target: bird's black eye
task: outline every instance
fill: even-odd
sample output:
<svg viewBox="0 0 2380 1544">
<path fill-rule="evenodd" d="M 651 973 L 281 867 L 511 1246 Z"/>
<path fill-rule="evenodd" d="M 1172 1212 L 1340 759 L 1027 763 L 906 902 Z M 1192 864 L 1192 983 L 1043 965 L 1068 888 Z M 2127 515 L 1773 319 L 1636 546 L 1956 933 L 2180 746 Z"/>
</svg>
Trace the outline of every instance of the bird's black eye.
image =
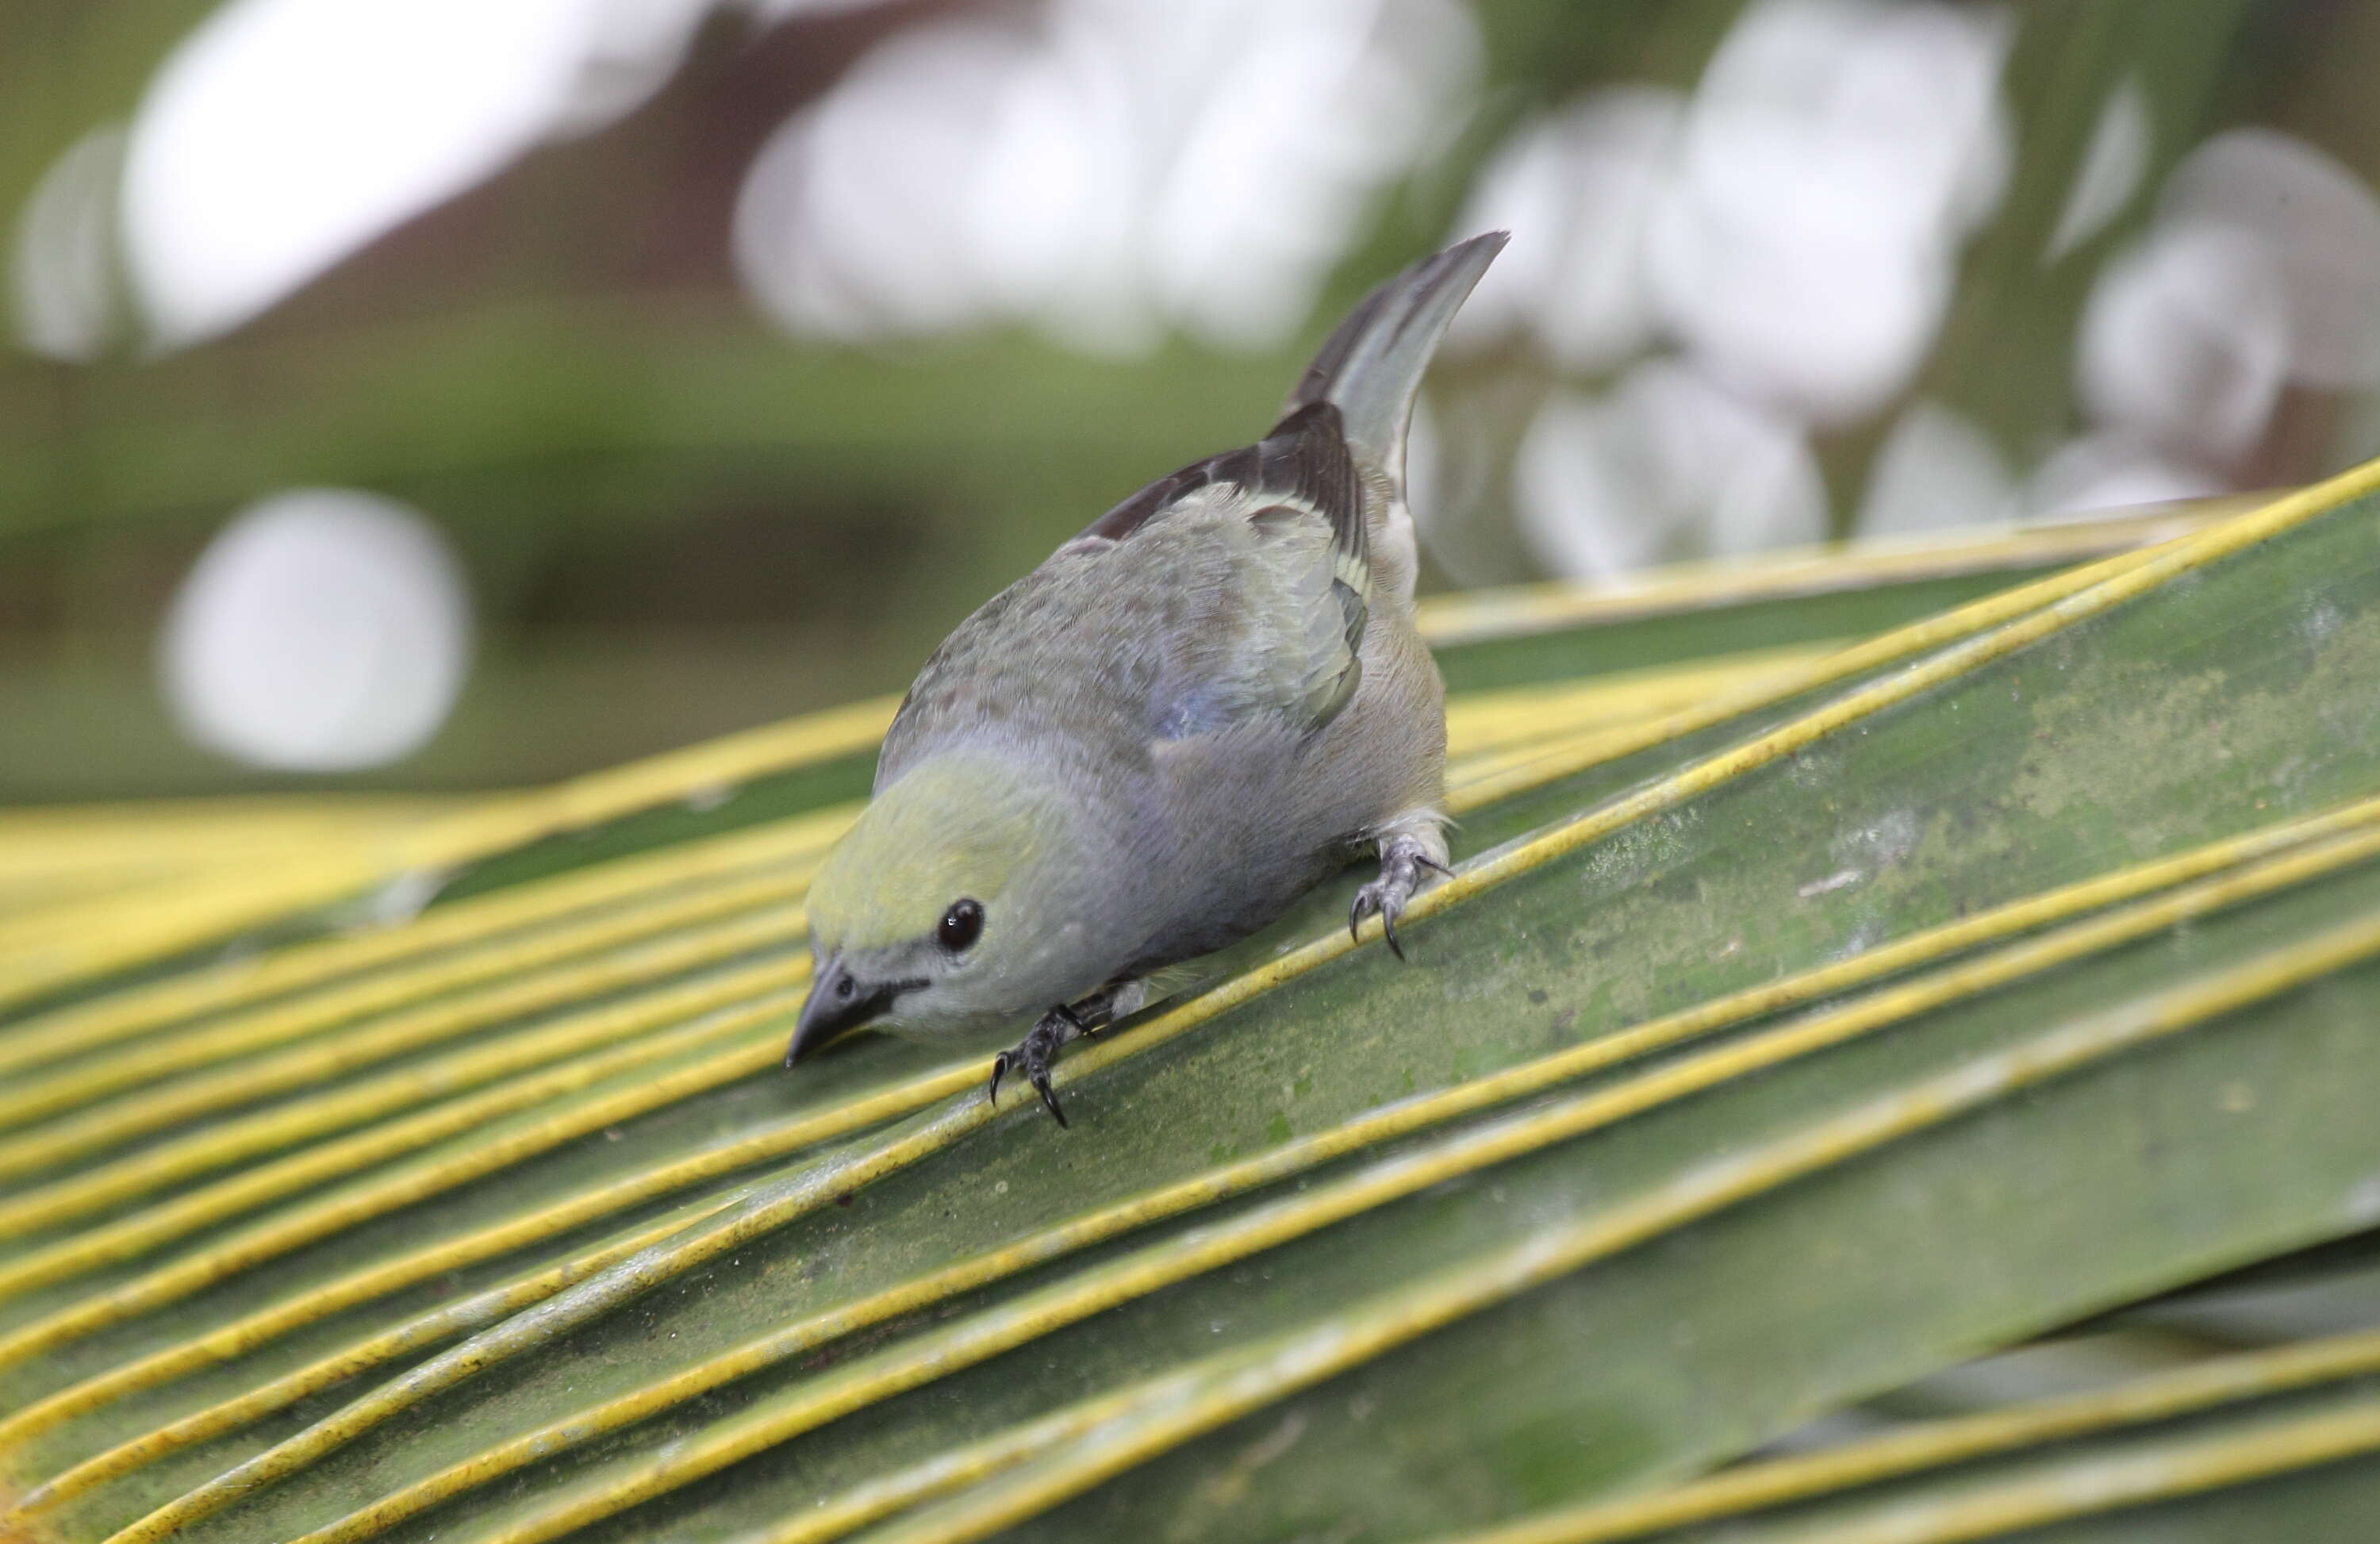
<svg viewBox="0 0 2380 1544">
<path fill-rule="evenodd" d="M 982 906 L 975 900 L 963 898 L 952 904 L 938 924 L 938 940 L 941 946 L 953 953 L 964 952 L 975 942 L 982 930 L 984 917 Z"/>
</svg>

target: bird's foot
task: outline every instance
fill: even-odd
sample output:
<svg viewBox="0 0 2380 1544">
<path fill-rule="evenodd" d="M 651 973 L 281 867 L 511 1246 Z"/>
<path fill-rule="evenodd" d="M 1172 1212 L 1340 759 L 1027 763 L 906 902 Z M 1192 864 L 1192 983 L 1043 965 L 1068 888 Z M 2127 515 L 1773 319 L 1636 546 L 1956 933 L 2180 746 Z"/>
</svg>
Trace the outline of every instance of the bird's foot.
<svg viewBox="0 0 2380 1544">
<path fill-rule="evenodd" d="M 1443 860 L 1444 851 L 1433 830 L 1427 836 L 1401 832 L 1379 840 L 1380 872 L 1376 879 L 1363 885 L 1357 892 L 1349 913 L 1349 933 L 1354 938 L 1363 919 L 1376 913 L 1382 918 L 1384 941 L 1401 961 L 1406 958 L 1396 932 L 1396 921 L 1421 885 L 1424 869 L 1451 877 L 1452 871 Z"/>
<path fill-rule="evenodd" d="M 1074 1004 L 1058 1004 L 1043 1015 L 1017 1045 L 994 1058 L 987 1096 L 996 1105 L 998 1090 L 1004 1076 L 1014 1072 L 1027 1082 L 1062 1129 L 1069 1125 L 1050 1086 L 1050 1069 L 1057 1052 L 1072 1038 L 1092 1039 L 1111 1021 L 1112 993 L 1105 989 Z"/>
</svg>

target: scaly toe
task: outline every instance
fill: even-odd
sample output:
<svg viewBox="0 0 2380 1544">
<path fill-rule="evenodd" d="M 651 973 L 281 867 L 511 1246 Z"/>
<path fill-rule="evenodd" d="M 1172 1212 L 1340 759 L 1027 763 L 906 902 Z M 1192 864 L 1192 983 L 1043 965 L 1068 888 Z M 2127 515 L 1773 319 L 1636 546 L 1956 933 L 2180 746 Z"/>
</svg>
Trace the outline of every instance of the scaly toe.
<svg viewBox="0 0 2380 1544">
<path fill-rule="evenodd" d="M 1038 1020 L 1018 1044 L 994 1057 L 987 1096 L 996 1107 L 998 1091 L 1003 1078 L 1012 1073 L 1026 1082 L 1062 1128 L 1068 1125 L 1051 1087 L 1050 1073 L 1053 1057 L 1072 1032 L 1086 1032 L 1081 1016 L 1061 1005 Z"/>
</svg>

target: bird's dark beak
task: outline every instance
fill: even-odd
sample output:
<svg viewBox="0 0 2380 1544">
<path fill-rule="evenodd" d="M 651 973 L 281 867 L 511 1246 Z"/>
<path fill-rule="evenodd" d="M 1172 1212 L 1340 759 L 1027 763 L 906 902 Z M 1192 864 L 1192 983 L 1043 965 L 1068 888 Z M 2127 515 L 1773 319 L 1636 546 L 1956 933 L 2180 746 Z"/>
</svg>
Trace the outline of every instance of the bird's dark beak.
<svg viewBox="0 0 2380 1544">
<path fill-rule="evenodd" d="M 829 958 L 817 972 L 789 1044 L 784 1064 L 789 1069 L 807 1055 L 888 1012 L 904 991 L 924 983 L 905 980 L 877 985 L 858 982 L 838 956 Z"/>
</svg>

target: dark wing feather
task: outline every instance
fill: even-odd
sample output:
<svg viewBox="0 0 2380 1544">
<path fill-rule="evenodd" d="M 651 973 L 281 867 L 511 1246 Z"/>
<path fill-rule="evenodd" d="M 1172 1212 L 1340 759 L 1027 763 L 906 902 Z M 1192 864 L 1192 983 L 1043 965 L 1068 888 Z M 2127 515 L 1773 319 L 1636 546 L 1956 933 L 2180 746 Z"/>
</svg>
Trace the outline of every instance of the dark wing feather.
<svg viewBox="0 0 2380 1544">
<path fill-rule="evenodd" d="M 1250 525 L 1263 531 L 1281 522 L 1314 520 L 1327 525 L 1330 536 L 1328 600 L 1344 646 L 1343 667 L 1315 687 L 1313 699 L 1305 704 L 1318 728 L 1340 711 L 1360 680 L 1359 645 L 1367 618 L 1370 570 L 1364 486 L 1345 439 L 1339 409 L 1328 401 L 1305 405 L 1283 419 L 1265 440 L 1197 462 L 1148 486 L 1104 514 L 1074 540 L 1125 543 L 1204 490 L 1241 495 Z M 1285 626 L 1302 619 L 1282 618 Z"/>
<path fill-rule="evenodd" d="M 1362 490 L 1336 407 L 1324 401 L 1304 405 L 1285 417 L 1263 441 L 1194 463 L 1150 484 L 1099 517 L 1076 537 L 1121 541 L 1195 491 L 1217 485 L 1235 486 L 1256 495 L 1276 495 L 1305 505 L 1330 522 L 1335 549 L 1362 564 L 1368 564 Z"/>
</svg>

